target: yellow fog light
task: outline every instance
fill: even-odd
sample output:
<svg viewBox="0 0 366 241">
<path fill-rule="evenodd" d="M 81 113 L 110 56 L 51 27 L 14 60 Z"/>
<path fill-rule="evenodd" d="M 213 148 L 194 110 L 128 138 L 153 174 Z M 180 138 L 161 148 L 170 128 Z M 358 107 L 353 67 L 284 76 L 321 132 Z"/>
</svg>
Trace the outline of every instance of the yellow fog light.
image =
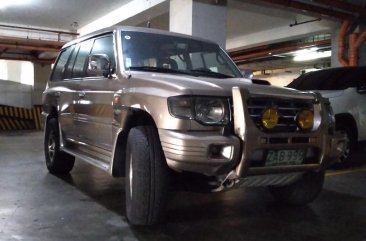
<svg viewBox="0 0 366 241">
<path fill-rule="evenodd" d="M 267 129 L 271 129 L 275 127 L 278 123 L 279 115 L 276 109 L 270 108 L 266 110 L 265 110 L 262 115 L 262 125 Z"/>
<path fill-rule="evenodd" d="M 314 115 L 312 111 L 308 110 L 304 110 L 300 112 L 297 117 L 297 123 L 298 127 L 304 130 L 308 130 L 312 128 L 314 123 Z"/>
</svg>

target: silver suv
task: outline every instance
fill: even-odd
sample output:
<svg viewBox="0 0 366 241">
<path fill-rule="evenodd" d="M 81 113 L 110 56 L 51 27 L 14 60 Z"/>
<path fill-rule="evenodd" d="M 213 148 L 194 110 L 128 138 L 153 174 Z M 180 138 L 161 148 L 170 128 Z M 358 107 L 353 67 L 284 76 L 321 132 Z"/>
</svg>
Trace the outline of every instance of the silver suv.
<svg viewBox="0 0 366 241">
<path fill-rule="evenodd" d="M 43 96 L 43 114 L 45 122 L 45 154 L 47 169 L 54 174 L 62 174 L 70 172 L 77 157 L 117 177 L 126 176 L 126 216 L 132 225 L 149 225 L 161 221 L 168 196 L 171 176 L 178 172 L 200 173 L 216 181 L 210 182 L 212 191 L 218 191 L 247 186 L 267 186 L 275 198 L 289 204 L 302 205 L 314 200 L 322 188 L 325 168 L 341 155 L 345 137 L 334 132 L 334 120 L 328 100 L 316 94 L 269 86 L 251 84 L 251 80 L 243 79 L 239 70 L 225 52 L 215 43 L 190 36 L 149 29 L 130 27 L 117 27 L 98 32 L 70 42 L 62 48 Z"/>
<path fill-rule="evenodd" d="M 351 67 L 333 68 L 321 70 L 304 74 L 300 76 L 287 86 L 293 88 L 300 90 L 312 90 L 322 94 L 323 97 L 328 98 L 333 109 L 336 121 L 336 129 L 345 132 L 347 138 L 346 147 L 344 153 L 335 164 L 338 166 L 345 166 L 349 165 L 353 155 L 359 143 L 366 141 L 366 66 L 362 66 L 358 67 Z"/>
</svg>

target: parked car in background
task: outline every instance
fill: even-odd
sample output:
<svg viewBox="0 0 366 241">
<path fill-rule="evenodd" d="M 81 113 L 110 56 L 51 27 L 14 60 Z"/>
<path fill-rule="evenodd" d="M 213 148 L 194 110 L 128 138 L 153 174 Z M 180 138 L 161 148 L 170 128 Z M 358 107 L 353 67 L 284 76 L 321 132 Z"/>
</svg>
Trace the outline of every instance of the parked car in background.
<svg viewBox="0 0 366 241">
<path fill-rule="evenodd" d="M 307 73 L 300 76 L 288 85 L 288 87 L 300 90 L 312 90 L 321 93 L 323 97 L 329 98 L 336 120 L 336 129 L 346 132 L 347 138 L 347 146 L 345 152 L 339 160 L 338 165 L 343 166 L 347 166 L 352 158 L 355 150 L 359 143 L 366 140 L 366 66 L 361 66 L 359 67 L 351 67 L 331 68 Z"/>
</svg>

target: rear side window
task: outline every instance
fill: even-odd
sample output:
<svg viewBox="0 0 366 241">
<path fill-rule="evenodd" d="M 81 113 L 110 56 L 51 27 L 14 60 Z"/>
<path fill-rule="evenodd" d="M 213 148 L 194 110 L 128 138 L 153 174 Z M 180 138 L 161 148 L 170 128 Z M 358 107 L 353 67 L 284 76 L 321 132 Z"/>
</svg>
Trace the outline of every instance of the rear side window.
<svg viewBox="0 0 366 241">
<path fill-rule="evenodd" d="M 72 78 L 72 69 L 76 58 L 77 52 L 78 54 L 79 48 L 81 46 L 77 45 L 74 49 L 74 50 L 69 58 L 68 62 L 65 68 L 63 76 L 63 79 L 67 79 Z"/>
<path fill-rule="evenodd" d="M 87 40 L 89 41 L 85 41 L 80 44 L 80 48 L 73 67 L 73 78 L 76 78 L 85 77 L 85 70 L 87 62 L 87 59 L 91 50 L 93 42 L 93 40 Z"/>
<path fill-rule="evenodd" d="M 67 64 L 70 54 L 71 54 L 74 47 L 75 46 L 70 46 L 62 51 L 54 68 L 51 78 L 52 81 L 62 80 L 63 78 L 63 74 L 65 69 L 65 65 Z"/>
</svg>

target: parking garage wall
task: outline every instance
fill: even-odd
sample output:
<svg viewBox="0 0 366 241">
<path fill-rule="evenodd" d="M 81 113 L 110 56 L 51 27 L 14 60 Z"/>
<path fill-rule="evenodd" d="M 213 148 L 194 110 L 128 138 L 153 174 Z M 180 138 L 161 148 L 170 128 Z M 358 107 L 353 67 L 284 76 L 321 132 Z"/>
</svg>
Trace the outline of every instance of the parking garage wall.
<svg viewBox="0 0 366 241">
<path fill-rule="evenodd" d="M 15 80 L 0 80 L 0 132 L 4 131 L 23 130 L 39 130 L 42 128 L 41 117 L 42 92 L 44 91 L 51 71 L 51 66 L 49 65 L 34 64 L 34 81 L 33 85 L 29 85 L 23 84 L 16 80 L 17 78 L 13 78 L 14 72 L 17 72 L 19 76 L 22 75 L 21 69 L 15 70 L 16 66 L 10 69 L 13 75 L 8 77 Z"/>
<path fill-rule="evenodd" d="M 41 121 L 41 116 L 42 106 L 34 106 L 30 109 L 19 107 L 8 106 L 0 105 L 0 132 L 6 131 L 23 130 L 41 130 L 42 126 Z"/>
</svg>

